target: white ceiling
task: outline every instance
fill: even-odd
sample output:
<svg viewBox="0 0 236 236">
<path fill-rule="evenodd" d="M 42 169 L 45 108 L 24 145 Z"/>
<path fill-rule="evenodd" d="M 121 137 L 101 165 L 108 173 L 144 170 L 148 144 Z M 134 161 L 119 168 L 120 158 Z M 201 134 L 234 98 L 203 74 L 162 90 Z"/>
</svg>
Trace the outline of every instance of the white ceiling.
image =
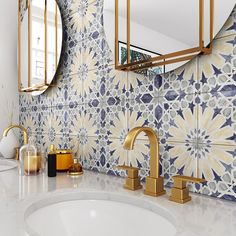
<svg viewBox="0 0 236 236">
<path fill-rule="evenodd" d="M 199 26 L 198 22 L 199 2 L 198 0 L 131 0 L 131 20 L 155 31 L 159 32 L 184 43 L 190 46 L 197 46 L 198 40 L 198 32 Z M 219 31 L 229 16 L 235 4 L 235 0 L 215 0 L 215 34 Z M 119 0 L 119 11 L 120 16 L 126 17 L 126 0 Z M 105 4 L 103 9 L 114 12 L 114 4 L 115 0 L 104 0 Z M 209 18 L 207 17 L 209 13 L 209 0 L 205 0 L 206 17 L 205 22 L 207 27 L 209 24 Z M 209 29 L 206 29 L 205 34 L 205 41 L 207 42 L 209 38 Z"/>
</svg>

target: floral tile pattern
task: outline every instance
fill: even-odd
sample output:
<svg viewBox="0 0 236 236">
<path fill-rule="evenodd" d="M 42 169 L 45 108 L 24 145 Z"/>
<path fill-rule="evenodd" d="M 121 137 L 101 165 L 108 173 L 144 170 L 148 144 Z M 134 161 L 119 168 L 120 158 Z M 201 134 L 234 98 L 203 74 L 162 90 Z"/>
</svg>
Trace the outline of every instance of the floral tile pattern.
<svg viewBox="0 0 236 236">
<path fill-rule="evenodd" d="M 213 46 L 213 50 L 212 54 L 208 55 L 204 55 L 199 57 L 199 70 L 200 76 L 199 85 L 201 92 L 213 92 L 231 90 L 235 90 L 236 88 L 235 82 L 236 60 L 236 35 L 232 35 L 227 37 L 218 39 L 214 41 Z M 211 63 L 206 63 L 209 62 Z"/>
<path fill-rule="evenodd" d="M 218 35 L 213 44 L 213 53 L 209 55 L 200 55 L 185 65 L 171 72 L 157 76 L 153 74 L 143 75 L 118 71 L 114 69 L 114 58 L 108 45 L 103 27 L 103 0 L 58 0 L 62 14 L 64 33 L 62 55 L 54 86 L 50 88 L 43 94 L 37 97 L 24 94 L 20 95 L 20 122 L 34 138 L 38 146 L 46 151 L 50 144 L 54 143 L 58 148 L 71 148 L 75 156 L 79 158 L 84 168 L 109 174 L 121 176 L 127 175 L 124 171 L 117 170 L 116 165 L 127 164 L 140 168 L 140 174 L 142 181 L 149 173 L 149 142 L 147 136 L 141 133 L 135 143 L 134 150 L 129 151 L 124 149 L 123 145 L 127 134 L 132 128 L 139 126 L 147 126 L 153 128 L 159 138 L 161 176 L 165 177 L 165 185 L 172 186 L 172 176 L 178 174 L 205 178 L 207 182 L 203 185 L 189 184 L 191 191 L 198 193 L 229 200 L 236 201 L 236 85 L 236 17 L 235 8 L 222 30 Z"/>
<path fill-rule="evenodd" d="M 198 138 L 198 142 L 202 143 L 213 144 L 236 145 L 236 119 L 235 114 L 236 116 L 235 101 L 235 95 L 233 91 L 220 91 L 222 92 L 208 93 L 204 93 L 199 96 L 199 119 Z"/>
</svg>

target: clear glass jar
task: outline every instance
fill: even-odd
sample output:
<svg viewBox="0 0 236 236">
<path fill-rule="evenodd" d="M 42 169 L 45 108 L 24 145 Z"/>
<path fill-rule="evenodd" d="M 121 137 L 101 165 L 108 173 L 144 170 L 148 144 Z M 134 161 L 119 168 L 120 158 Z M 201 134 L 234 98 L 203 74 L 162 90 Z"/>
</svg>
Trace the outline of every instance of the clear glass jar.
<svg viewBox="0 0 236 236">
<path fill-rule="evenodd" d="M 22 175 L 35 175 L 40 174 L 43 168 L 43 161 L 44 159 L 40 153 L 37 153 L 37 149 L 36 148 L 33 144 L 32 140 L 30 137 L 29 143 L 25 145 L 20 148 L 20 165 L 19 174 Z"/>
</svg>

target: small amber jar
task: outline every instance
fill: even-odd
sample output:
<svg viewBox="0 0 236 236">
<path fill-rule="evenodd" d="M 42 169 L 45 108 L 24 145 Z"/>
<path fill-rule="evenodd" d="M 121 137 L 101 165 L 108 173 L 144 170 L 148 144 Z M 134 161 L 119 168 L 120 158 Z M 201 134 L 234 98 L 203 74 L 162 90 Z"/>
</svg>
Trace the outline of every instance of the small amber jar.
<svg viewBox="0 0 236 236">
<path fill-rule="evenodd" d="M 57 151 L 56 149 L 56 167 L 57 171 L 62 172 L 66 171 L 72 166 L 73 162 L 73 157 L 72 150 L 62 150 L 58 149 Z"/>
</svg>

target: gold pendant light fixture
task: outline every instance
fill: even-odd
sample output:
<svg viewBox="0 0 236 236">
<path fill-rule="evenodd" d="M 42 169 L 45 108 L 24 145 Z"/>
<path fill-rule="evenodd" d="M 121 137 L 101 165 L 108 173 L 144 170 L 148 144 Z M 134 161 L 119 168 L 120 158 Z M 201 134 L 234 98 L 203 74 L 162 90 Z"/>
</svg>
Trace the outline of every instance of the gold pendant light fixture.
<svg viewBox="0 0 236 236">
<path fill-rule="evenodd" d="M 128 71 L 137 71 L 144 70 L 149 68 L 182 62 L 190 60 L 200 53 L 206 54 L 210 54 L 212 51 L 212 43 L 214 35 L 214 0 L 209 0 L 210 16 L 209 23 L 210 21 L 210 36 L 209 34 L 210 41 L 209 45 L 206 46 L 204 42 L 204 34 L 205 26 L 204 22 L 205 18 L 205 0 L 199 0 L 199 45 L 196 45 L 196 47 L 188 48 L 179 51 L 173 52 L 163 55 L 153 57 L 146 60 L 141 60 L 132 62 L 130 57 L 131 51 L 131 36 L 130 38 L 131 24 L 130 18 L 131 7 L 130 0 L 126 0 L 126 25 L 127 43 L 126 41 L 127 47 L 127 64 L 120 64 L 119 61 L 119 0 L 115 0 L 115 67 L 117 70 Z M 195 0 L 188 0 L 193 1 Z"/>
</svg>

